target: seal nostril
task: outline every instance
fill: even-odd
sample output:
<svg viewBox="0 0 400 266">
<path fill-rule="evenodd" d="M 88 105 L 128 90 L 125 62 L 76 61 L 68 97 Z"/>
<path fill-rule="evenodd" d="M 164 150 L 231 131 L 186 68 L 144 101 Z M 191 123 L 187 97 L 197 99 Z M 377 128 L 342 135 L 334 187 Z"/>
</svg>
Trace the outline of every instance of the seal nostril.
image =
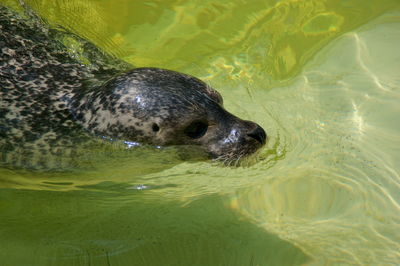
<svg viewBox="0 0 400 266">
<path fill-rule="evenodd" d="M 246 134 L 250 137 L 256 140 L 261 144 L 263 145 L 267 142 L 266 141 L 267 136 L 264 130 L 260 126 L 256 126 L 258 127 L 250 133 Z"/>
</svg>

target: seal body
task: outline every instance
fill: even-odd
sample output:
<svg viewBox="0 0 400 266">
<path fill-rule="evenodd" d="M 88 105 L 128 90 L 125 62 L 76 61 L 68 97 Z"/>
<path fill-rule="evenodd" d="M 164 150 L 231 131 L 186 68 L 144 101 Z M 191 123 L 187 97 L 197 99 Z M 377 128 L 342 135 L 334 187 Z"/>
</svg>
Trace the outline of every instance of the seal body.
<svg viewBox="0 0 400 266">
<path fill-rule="evenodd" d="M 155 145 L 197 145 L 213 158 L 237 159 L 254 152 L 265 144 L 267 138 L 264 130 L 256 123 L 239 119 L 225 110 L 219 93 L 197 78 L 174 71 L 155 68 L 136 68 L 105 54 L 88 42 L 82 40 L 87 58 L 91 61 L 89 65 L 82 64 L 69 53 L 64 45 L 57 40 L 60 34 L 69 34 L 48 28 L 38 20 L 25 19 L 3 7 L 0 7 L 0 146 L 2 161 L 15 161 L 22 150 L 28 157 L 30 153 L 55 154 L 69 150 L 73 153 L 74 147 L 79 144 L 90 142 L 97 138 L 106 138 Z"/>
</svg>

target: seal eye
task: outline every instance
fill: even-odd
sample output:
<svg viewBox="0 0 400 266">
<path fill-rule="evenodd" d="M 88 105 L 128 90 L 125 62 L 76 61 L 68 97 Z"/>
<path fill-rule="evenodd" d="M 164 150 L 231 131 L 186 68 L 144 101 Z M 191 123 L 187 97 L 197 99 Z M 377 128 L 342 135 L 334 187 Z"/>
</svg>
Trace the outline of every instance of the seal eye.
<svg viewBox="0 0 400 266">
<path fill-rule="evenodd" d="M 200 121 L 194 121 L 196 122 L 192 122 L 184 131 L 185 134 L 189 137 L 193 139 L 196 139 L 201 137 L 204 136 L 207 131 L 208 127 L 208 125 L 206 122 Z"/>
<path fill-rule="evenodd" d="M 152 126 L 153 133 L 154 132 L 158 132 L 160 128 L 159 127 L 155 122 Z"/>
</svg>

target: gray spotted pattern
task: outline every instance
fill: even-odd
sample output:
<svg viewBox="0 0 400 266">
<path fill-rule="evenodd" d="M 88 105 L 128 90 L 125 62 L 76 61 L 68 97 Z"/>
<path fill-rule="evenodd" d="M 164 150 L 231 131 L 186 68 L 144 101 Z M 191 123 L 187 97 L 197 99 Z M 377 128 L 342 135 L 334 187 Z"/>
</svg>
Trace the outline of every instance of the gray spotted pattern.
<svg viewBox="0 0 400 266">
<path fill-rule="evenodd" d="M 65 95 L 73 95 L 75 90 L 98 82 L 96 73 L 103 78 L 109 78 L 122 70 L 118 68 L 102 68 L 95 64 L 88 67 L 81 64 L 72 58 L 63 45 L 55 40 L 61 32 L 49 29 L 37 19 L 26 19 L 4 7 L 0 7 L 0 162 L 5 162 L 20 166 L 36 167 L 45 166 L 50 155 L 73 153 L 75 145 L 89 140 L 88 134 L 76 122 L 68 108 L 64 99 Z M 88 56 L 105 62 L 109 59 L 87 42 Z"/>
</svg>

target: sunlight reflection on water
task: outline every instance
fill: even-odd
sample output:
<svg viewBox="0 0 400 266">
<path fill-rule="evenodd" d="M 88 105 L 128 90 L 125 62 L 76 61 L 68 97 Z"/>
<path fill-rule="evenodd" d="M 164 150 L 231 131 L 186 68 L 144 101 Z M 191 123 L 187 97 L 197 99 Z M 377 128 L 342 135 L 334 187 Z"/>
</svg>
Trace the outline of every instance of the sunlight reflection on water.
<svg viewBox="0 0 400 266">
<path fill-rule="evenodd" d="M 297 161 L 296 167 L 273 167 L 268 174 L 269 180 L 263 185 L 239 192 L 232 196 L 233 208 L 250 218 L 270 232 L 275 232 L 281 237 L 294 243 L 314 259 L 313 265 L 321 265 L 329 263 L 360 264 L 364 265 L 377 264 L 393 264 L 400 258 L 400 245 L 398 241 L 400 204 L 399 153 L 400 141 L 399 124 L 400 83 L 396 75 L 388 75 L 385 70 L 375 71 L 370 68 L 376 64 L 384 65 L 386 70 L 396 73 L 400 70 L 399 57 L 396 46 L 400 41 L 400 22 L 396 13 L 383 17 L 355 33 L 348 33 L 322 50 L 314 60 L 309 63 L 296 83 L 289 88 L 275 88 L 268 96 L 273 99 L 276 94 L 295 94 L 299 92 L 308 99 L 307 109 L 288 110 L 289 113 L 298 113 L 298 119 L 293 125 L 286 122 L 286 126 L 293 127 L 302 132 L 301 141 L 309 142 L 308 148 L 300 147 L 296 144 L 293 150 L 282 163 L 289 165 L 291 160 Z M 310 125 L 314 119 L 321 125 L 314 129 Z M 305 152 L 307 157 L 301 165 L 298 160 Z M 289 101 L 285 102 L 280 100 L 280 104 L 291 106 Z M 388 20 L 398 22 L 385 24 Z M 379 116 L 372 114 L 379 111 Z"/>
</svg>

